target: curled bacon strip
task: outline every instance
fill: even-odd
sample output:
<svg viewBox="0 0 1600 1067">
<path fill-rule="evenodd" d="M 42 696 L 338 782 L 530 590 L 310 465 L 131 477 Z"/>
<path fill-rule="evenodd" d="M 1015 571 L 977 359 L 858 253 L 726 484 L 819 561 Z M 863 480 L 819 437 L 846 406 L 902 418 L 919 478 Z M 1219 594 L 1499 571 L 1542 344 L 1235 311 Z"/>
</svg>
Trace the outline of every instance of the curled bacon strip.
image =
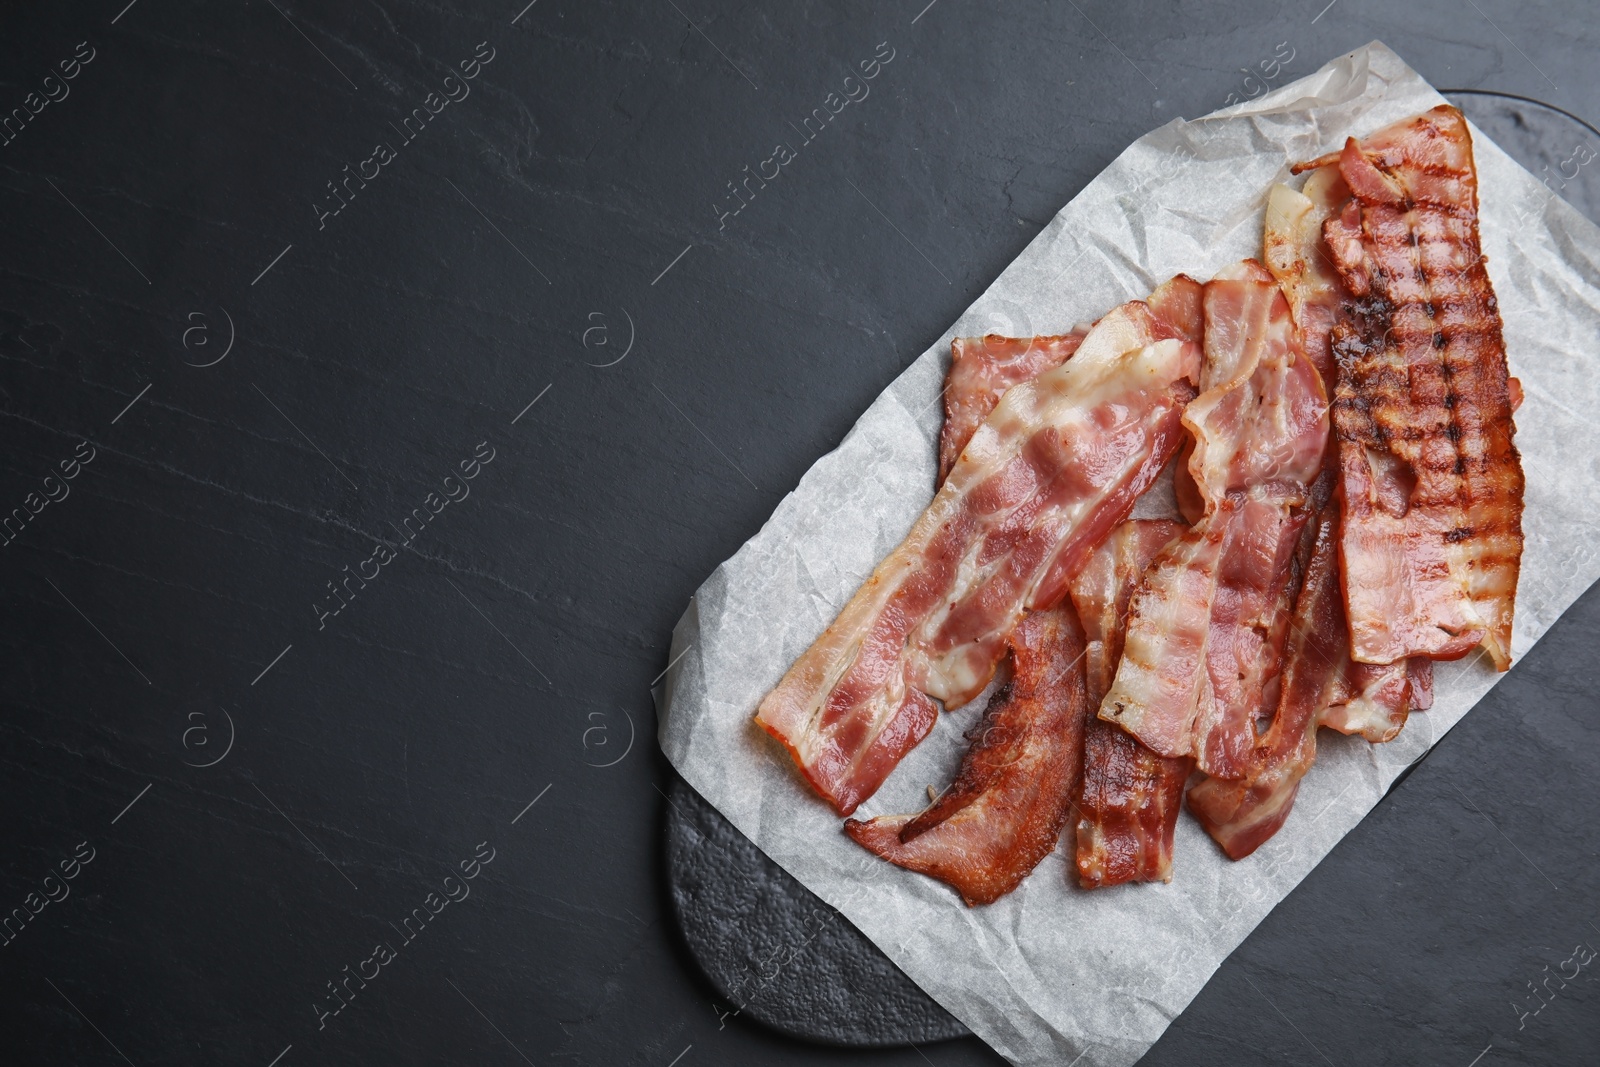
<svg viewBox="0 0 1600 1067">
<path fill-rule="evenodd" d="M 1122 729 L 1092 716 L 1084 729 L 1084 762 L 1075 834 L 1077 875 L 1084 888 L 1097 888 L 1135 881 L 1171 881 L 1175 827 L 1192 761 L 1188 757 L 1170 758 L 1158 755 Z M 1123 651 L 1124 619 L 1135 587 L 1160 550 L 1184 532 L 1182 524 L 1160 520 L 1135 520 L 1123 523 L 1093 555 L 1072 581 L 1071 596 L 1086 636 L 1085 671 L 1089 704 L 1097 708 L 1112 684 Z"/>
<path fill-rule="evenodd" d="M 1085 334 L 1076 332 L 1063 335 L 1015 338 L 992 335 L 952 340 L 952 360 L 944 391 L 945 418 L 940 437 L 939 483 L 947 478 L 973 434 L 999 403 L 1001 396 L 1012 386 L 1031 380 L 1065 362 L 1080 345 Z"/>
<path fill-rule="evenodd" d="M 1182 407 L 1191 398 L 1199 361 L 1199 285 L 1180 274 L 1146 301 L 1124 304 L 1101 319 L 1066 364 L 1010 389 L 969 442 L 949 477 L 906 538 L 878 567 L 835 620 L 760 704 L 755 722 L 784 744 L 811 785 L 845 816 L 875 791 L 902 757 L 932 728 L 938 699 L 955 708 L 983 691 L 1005 649 L 1005 638 L 1025 611 L 1050 608 L 1065 594 L 1068 580 L 1091 550 L 1127 515 L 1179 445 Z"/>
<path fill-rule="evenodd" d="M 1207 776 L 1188 793 L 1189 809 L 1231 858 L 1243 859 L 1278 831 L 1290 812 L 1301 781 L 1315 759 L 1315 737 L 1319 715 L 1328 705 L 1332 686 L 1346 657 L 1336 553 L 1337 510 L 1317 509 L 1319 521 L 1309 546 L 1302 537 L 1299 561 L 1302 571 L 1276 715 L 1255 749 L 1247 773 L 1233 780 Z M 1321 480 L 1325 498 L 1331 488 L 1331 479 Z"/>
<path fill-rule="evenodd" d="M 1278 831 L 1289 815 L 1301 781 L 1315 760 L 1315 731 L 1322 725 L 1378 743 L 1396 737 L 1412 708 L 1422 710 L 1431 704 L 1432 661 L 1418 656 L 1387 665 L 1358 664 L 1351 659 L 1338 552 L 1340 512 L 1336 491 L 1338 455 L 1330 450 L 1322 476 L 1313 484 L 1307 508 L 1312 517 L 1297 551 L 1294 607 L 1275 716 L 1254 752 L 1250 770 L 1237 781 L 1206 777 L 1188 793 L 1189 809 L 1231 858 L 1245 858 Z M 1281 284 L 1303 336 L 1305 349 L 1329 381 L 1335 373 L 1330 334 L 1343 316 L 1344 290 L 1322 239 L 1323 224 L 1349 200 L 1350 191 L 1335 165 L 1314 170 L 1300 193 L 1281 185 L 1269 193 L 1264 240 L 1264 260 Z"/>
<path fill-rule="evenodd" d="M 1328 435 L 1327 405 L 1320 377 L 1304 353 L 1286 301 L 1274 278 L 1258 263 L 1248 261 L 1205 285 L 1205 361 L 1200 393 L 1184 417 L 1197 442 L 1188 466 L 1207 509 L 1204 518 L 1159 555 L 1132 601 L 1123 656 L 1114 683 L 1101 705 L 1100 718 L 1118 724 L 1163 757 L 1194 756 L 1200 769 L 1214 776 L 1239 779 L 1248 771 L 1270 679 L 1276 674 L 1292 597 L 1289 568 L 1304 521 L 1307 487 L 1320 469 Z"/>
<path fill-rule="evenodd" d="M 1313 170 L 1299 192 L 1281 183 L 1269 191 L 1263 236 L 1263 263 L 1279 282 L 1301 334 L 1305 352 L 1329 388 L 1335 381 L 1336 367 L 1331 348 L 1331 329 L 1339 321 L 1346 294 L 1323 240 L 1323 225 L 1349 200 L 1351 193 L 1335 165 Z"/>
<path fill-rule="evenodd" d="M 1481 253 L 1475 170 L 1468 127 L 1457 109 L 1441 105 L 1296 170 L 1335 163 L 1353 197 L 1323 225 L 1327 245 L 1346 292 L 1346 321 L 1334 325 L 1332 347 L 1339 366 L 1334 408 L 1345 515 L 1341 544 L 1354 659 L 1384 665 L 1412 655 L 1456 659 L 1481 644 L 1501 671 L 1509 667 L 1511 629 L 1522 545 L 1523 472 L 1513 440 L 1512 399 L 1498 307 Z"/>
<path fill-rule="evenodd" d="M 990 903 L 1014 889 L 1055 846 L 1075 792 L 1083 750 L 1083 731 L 1089 708 L 1084 689 L 1083 642 L 1071 609 L 1063 607 L 1029 614 L 1009 636 L 1013 677 L 991 699 L 982 718 L 967 736 L 972 741 L 953 784 L 928 808 L 918 815 L 881 816 L 867 821 L 847 820 L 845 830 L 852 839 L 890 863 L 940 879 L 957 889 L 968 906 Z"/>
<path fill-rule="evenodd" d="M 1355 664 L 1349 660 L 1337 552 L 1339 520 L 1336 508 L 1320 507 L 1310 544 L 1302 543 L 1300 565 L 1303 569 L 1275 717 L 1253 751 L 1249 771 L 1236 781 L 1207 776 L 1188 792 L 1188 805 L 1199 821 L 1232 859 L 1244 859 L 1277 832 L 1288 817 L 1301 781 L 1315 760 L 1317 727 L 1326 726 L 1348 733 L 1360 733 L 1373 742 L 1390 741 L 1399 731 L 1409 710 L 1426 708 L 1431 702 L 1431 660 L 1413 659 L 1391 668 Z"/>
</svg>

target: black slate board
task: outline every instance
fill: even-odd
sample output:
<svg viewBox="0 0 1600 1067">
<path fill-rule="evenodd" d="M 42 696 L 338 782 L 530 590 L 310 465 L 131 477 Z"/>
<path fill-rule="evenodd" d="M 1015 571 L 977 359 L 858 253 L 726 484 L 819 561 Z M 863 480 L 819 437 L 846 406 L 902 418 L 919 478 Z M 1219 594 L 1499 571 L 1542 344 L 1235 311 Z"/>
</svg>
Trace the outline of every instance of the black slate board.
<svg viewBox="0 0 1600 1067">
<path fill-rule="evenodd" d="M 666 828 L 672 893 L 679 925 L 699 965 L 736 1009 L 783 1032 L 819 1041 L 868 1047 L 954 1037 L 969 1032 L 910 981 L 872 942 L 759 850 L 686 783 L 677 778 Z M 1484 132 L 1590 218 L 1600 217 L 1600 178 L 1593 169 L 1562 164 L 1569 154 L 1551 149 L 1575 147 L 1600 133 L 1556 105 L 1494 92 L 1456 91 L 1445 94 Z M 826 916 L 827 930 L 813 937 L 816 916 Z M 757 961 L 783 960 L 775 967 Z"/>
<path fill-rule="evenodd" d="M 720 1011 L 748 1016 L 785 1033 L 831 1044 L 872 1047 L 939 1041 L 969 1032 L 926 995 L 852 924 L 768 858 L 680 777 L 673 784 L 667 827 L 667 859 L 675 915 L 692 953 L 725 1000 Z"/>
</svg>

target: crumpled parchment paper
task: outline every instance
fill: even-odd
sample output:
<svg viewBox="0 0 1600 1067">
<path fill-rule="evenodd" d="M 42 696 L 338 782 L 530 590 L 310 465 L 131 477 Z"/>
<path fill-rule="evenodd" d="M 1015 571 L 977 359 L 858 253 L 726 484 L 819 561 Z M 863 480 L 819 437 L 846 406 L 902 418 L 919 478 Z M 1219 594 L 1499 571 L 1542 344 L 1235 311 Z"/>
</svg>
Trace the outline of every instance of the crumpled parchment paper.
<svg viewBox="0 0 1600 1067">
<path fill-rule="evenodd" d="M 1498 679 L 1483 659 L 1437 665 L 1435 705 L 1386 746 L 1321 732 L 1318 757 L 1283 831 L 1247 860 L 1229 862 L 1186 813 L 1178 825 L 1174 882 L 1085 892 L 1072 879 L 1070 836 L 1014 893 L 991 906 L 968 910 L 948 886 L 877 860 L 844 836 L 839 817 L 807 788 L 785 753 L 750 722 L 757 705 L 931 500 L 949 339 L 956 335 L 1057 333 L 1092 319 L 1182 270 L 1200 279 L 1259 250 L 1265 197 L 1272 183 L 1290 180 L 1287 168 L 1444 100 L 1384 45 L 1375 42 L 1261 98 L 1195 121 L 1176 120 L 1137 141 L 1065 207 L 946 334 L 878 397 L 835 451 L 817 461 L 757 535 L 703 583 L 676 628 L 660 714 L 659 744 L 680 773 L 759 847 L 864 932 L 919 985 L 1014 1065 L 1129 1065 L 1139 1059 L 1236 946 L 1378 801 L 1391 781 L 1457 722 Z M 1600 573 L 1600 433 L 1592 414 L 1600 405 L 1594 346 L 1600 335 L 1600 231 L 1475 129 L 1484 247 L 1503 316 L 1510 366 L 1526 389 L 1516 437 L 1527 475 L 1525 537 L 1513 647 L 1520 657 Z M 948 783 L 982 699 L 942 719 L 858 816 L 921 810 L 927 786 Z"/>
</svg>

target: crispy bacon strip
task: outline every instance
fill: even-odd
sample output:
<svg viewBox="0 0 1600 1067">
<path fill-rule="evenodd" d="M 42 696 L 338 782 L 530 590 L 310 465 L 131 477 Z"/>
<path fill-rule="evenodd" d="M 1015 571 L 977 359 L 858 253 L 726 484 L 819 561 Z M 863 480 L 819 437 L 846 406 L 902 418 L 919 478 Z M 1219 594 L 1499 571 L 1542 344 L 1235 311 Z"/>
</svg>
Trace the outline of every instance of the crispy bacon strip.
<svg viewBox="0 0 1600 1067">
<path fill-rule="evenodd" d="M 1349 660 L 1337 555 L 1339 520 L 1336 508 L 1319 508 L 1314 537 L 1300 552 L 1303 577 L 1298 592 L 1276 714 L 1254 751 L 1249 771 L 1237 781 L 1208 776 L 1188 791 L 1188 807 L 1231 859 L 1244 859 L 1275 833 L 1288 817 L 1301 781 L 1316 758 L 1315 734 L 1319 725 L 1362 735 L 1375 742 L 1393 739 L 1411 709 L 1421 710 L 1431 704 L 1431 660 L 1413 658 L 1395 669 L 1354 664 Z"/>
<path fill-rule="evenodd" d="M 1192 760 L 1159 756 L 1121 729 L 1090 716 L 1083 733 L 1083 771 L 1077 799 L 1076 863 L 1082 885 L 1093 888 L 1135 881 L 1170 881 L 1175 826 Z M 1071 582 L 1070 593 L 1086 636 L 1084 667 L 1089 706 L 1097 707 L 1111 685 L 1122 650 L 1123 622 L 1134 587 L 1157 552 L 1185 529 L 1179 524 L 1155 519 L 1124 522 L 1090 557 Z M 1081 339 L 1080 334 L 1054 338 L 1014 339 L 990 335 L 982 339 L 956 339 L 945 391 L 946 418 L 941 439 L 941 461 L 955 462 L 976 427 L 971 413 L 991 411 L 1005 390 L 1065 361 Z"/>
<path fill-rule="evenodd" d="M 847 820 L 844 828 L 854 841 L 891 863 L 940 879 L 957 889 L 968 906 L 991 903 L 1014 889 L 1055 846 L 1076 790 L 1083 749 L 1083 732 L 1090 708 L 1085 692 L 1082 639 L 1072 610 L 1064 606 L 1027 615 L 1008 637 L 1013 677 L 991 699 L 983 716 L 967 736 L 972 741 L 953 784 L 929 808 L 916 815 L 881 816 L 867 821 Z"/>
<path fill-rule="evenodd" d="M 1338 454 L 1331 449 L 1306 507 L 1312 516 L 1297 554 L 1295 608 L 1280 681 L 1280 696 L 1271 726 L 1260 739 L 1251 770 L 1239 781 L 1205 778 L 1189 792 L 1189 809 L 1231 858 L 1243 859 L 1276 833 L 1290 814 L 1300 783 L 1315 759 L 1315 734 L 1319 724 L 1378 743 L 1392 739 L 1403 726 L 1409 711 L 1431 705 L 1432 660 L 1415 656 L 1389 665 L 1358 664 L 1351 659 L 1338 555 L 1339 503 L 1336 493 Z M 1303 336 L 1306 351 L 1329 381 L 1335 372 L 1330 333 L 1341 318 L 1345 294 L 1322 238 L 1323 223 L 1338 213 L 1351 195 L 1336 165 L 1314 170 L 1301 192 L 1277 185 L 1268 196 L 1263 258 L 1281 284 Z"/>
<path fill-rule="evenodd" d="M 1383 130 L 1298 170 L 1335 162 L 1353 198 L 1323 225 L 1326 241 L 1345 290 L 1348 321 L 1334 325 L 1332 347 L 1339 366 L 1334 406 L 1345 514 L 1341 545 L 1353 656 L 1360 662 L 1385 664 L 1413 655 L 1450 660 L 1483 645 L 1499 670 L 1508 668 L 1515 593 L 1522 548 L 1523 473 L 1513 438 L 1512 404 L 1500 317 L 1480 247 L 1475 166 L 1467 124 L 1455 107 L 1443 106 Z"/>
<path fill-rule="evenodd" d="M 1247 773 L 1233 780 L 1208 775 L 1188 792 L 1188 805 L 1199 821 L 1232 859 L 1243 859 L 1277 831 L 1289 815 L 1301 780 L 1315 758 L 1315 736 L 1319 711 L 1325 708 L 1344 653 L 1338 633 L 1341 611 L 1336 545 L 1338 524 L 1336 512 L 1322 511 L 1310 551 L 1305 553 L 1307 568 L 1295 605 L 1294 620 L 1276 715 L 1254 751 Z"/>
<path fill-rule="evenodd" d="M 1084 763 L 1075 835 L 1077 875 L 1084 888 L 1097 888 L 1135 881 L 1170 881 L 1175 827 L 1192 761 L 1188 757 L 1170 758 L 1158 755 L 1122 729 L 1092 716 L 1084 731 Z M 1122 653 L 1125 616 L 1135 587 L 1160 550 L 1184 532 L 1182 524 L 1161 520 L 1133 520 L 1122 524 L 1093 554 L 1072 581 L 1071 596 L 1086 636 L 1085 671 L 1089 706 L 1097 708 L 1113 682 Z"/>
<path fill-rule="evenodd" d="M 1199 361 L 1199 285 L 1180 274 L 1145 301 L 1125 303 L 1100 320 L 1066 364 L 1009 390 L 969 442 L 949 477 L 902 544 L 884 560 L 828 628 L 760 704 L 755 721 L 784 744 L 811 785 L 845 816 L 875 791 L 902 756 L 932 728 L 938 701 L 957 707 L 982 692 L 1005 648 L 1004 639 L 1025 611 L 1051 608 L 1065 593 L 1068 580 L 1089 552 L 1121 522 L 1179 445 L 1183 405 L 1193 396 Z"/>
<path fill-rule="evenodd" d="M 1305 348 L 1327 383 L 1335 382 L 1337 373 L 1331 346 L 1333 328 L 1344 316 L 1345 292 L 1322 236 L 1326 220 L 1338 214 L 1352 195 L 1337 166 L 1330 164 L 1312 171 L 1300 192 L 1278 184 L 1269 194 L 1264 235 L 1265 262 L 1281 284 L 1302 333 Z M 1342 607 L 1337 615 L 1338 634 L 1326 634 L 1321 643 L 1342 642 L 1319 655 L 1317 667 L 1335 676 L 1328 698 L 1332 706 L 1322 714 L 1322 724 L 1349 733 L 1359 732 L 1376 743 L 1396 735 L 1413 700 L 1421 710 L 1431 705 L 1432 661 L 1413 659 L 1385 666 L 1355 663 L 1349 656 L 1348 629 Z M 1340 502 L 1326 486 L 1315 492 L 1321 507 L 1336 515 Z M 1328 450 L 1324 466 L 1336 479 L 1338 467 L 1337 448 Z M 1318 541 L 1320 551 L 1338 551 L 1336 542 L 1325 547 Z"/>
<path fill-rule="evenodd" d="M 1082 342 L 1084 332 L 1073 332 L 1065 335 L 1013 338 L 991 334 L 982 337 L 956 338 L 952 341 L 952 360 L 944 391 L 945 419 L 940 437 L 939 484 L 943 483 L 958 460 L 964 447 L 1010 387 L 1033 379 L 1065 362 Z"/>
<path fill-rule="evenodd" d="M 1304 521 L 1307 487 L 1319 471 L 1328 436 L 1327 404 L 1319 374 L 1304 354 L 1287 303 L 1275 280 L 1259 263 L 1248 261 L 1205 285 L 1205 360 L 1200 393 L 1184 417 L 1196 441 L 1189 469 L 1207 509 L 1203 519 L 1161 553 L 1133 598 L 1124 653 L 1113 685 L 1101 705 L 1099 718 L 1119 724 L 1156 752 L 1169 758 L 1193 754 L 1203 772 L 1236 779 L 1247 773 L 1256 739 L 1256 718 L 1264 713 L 1269 679 L 1276 675 L 1291 602 L 1289 569 Z"/>
</svg>

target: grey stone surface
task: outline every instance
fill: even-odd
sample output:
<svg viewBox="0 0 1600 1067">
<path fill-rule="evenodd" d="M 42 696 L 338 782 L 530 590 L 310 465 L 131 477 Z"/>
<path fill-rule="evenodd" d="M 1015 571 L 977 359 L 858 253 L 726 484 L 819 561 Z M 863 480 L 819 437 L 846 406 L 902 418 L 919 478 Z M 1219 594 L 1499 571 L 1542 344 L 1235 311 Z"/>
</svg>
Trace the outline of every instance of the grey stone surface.
<svg viewBox="0 0 1600 1067">
<path fill-rule="evenodd" d="M 703 577 L 757 529 L 783 494 L 1084 183 L 1151 126 L 1218 107 L 1287 44 L 1286 78 L 1380 37 L 1437 85 L 1538 96 L 1592 121 L 1600 109 L 1593 5 L 1472 0 L 1116 4 L 599 2 L 80 0 L 9 7 L 0 26 L 0 200 L 0 515 L 28 513 L 0 557 L 0 916 L 22 909 L 0 951 L 0 1057 L 8 1064 L 425 1064 L 995 1064 L 974 1038 L 897 1049 L 845 1050 L 798 1041 L 729 1008 L 678 932 L 663 831 L 671 774 L 653 745 L 652 681 L 666 665 L 670 629 Z M 1594 1062 L 1600 1039 L 1592 972 L 1549 980 L 1597 922 L 1595 662 L 1600 603 L 1592 593 L 1237 953 L 1149 1055 L 1151 1064 L 1402 1063 L 1549 1065 Z M 728 196 L 883 43 L 894 58 L 735 216 Z M 1528 124 L 1524 151 L 1557 167 L 1589 132 Z M 483 443 L 495 455 L 466 486 L 443 481 Z M 483 41 L 494 54 L 467 85 L 456 80 Z M 94 458 L 60 481 L 86 440 Z"/>
</svg>

